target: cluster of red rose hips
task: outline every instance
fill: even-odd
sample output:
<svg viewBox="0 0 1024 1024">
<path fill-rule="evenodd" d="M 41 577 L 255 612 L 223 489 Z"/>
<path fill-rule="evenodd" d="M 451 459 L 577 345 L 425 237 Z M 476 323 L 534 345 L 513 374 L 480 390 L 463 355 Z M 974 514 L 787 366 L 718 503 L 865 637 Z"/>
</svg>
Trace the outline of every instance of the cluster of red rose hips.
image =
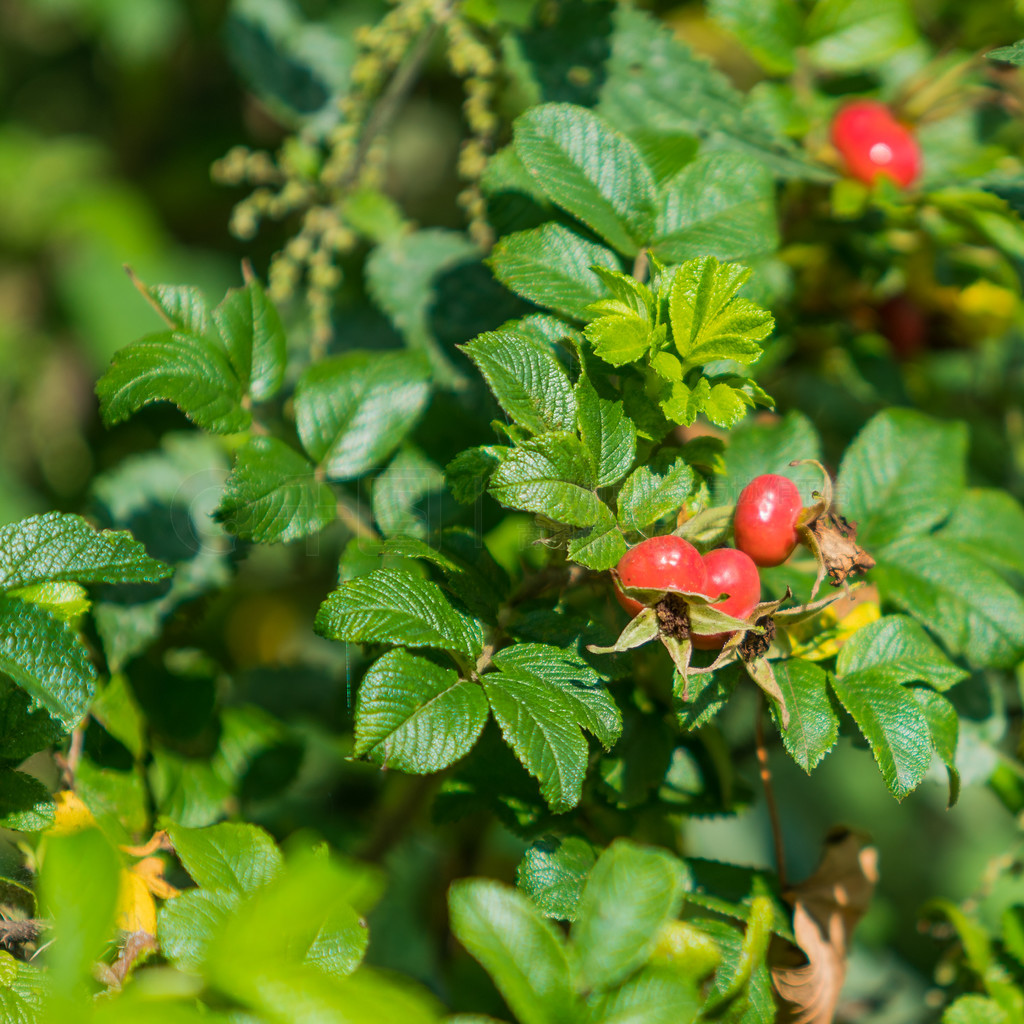
<svg viewBox="0 0 1024 1024">
<path fill-rule="evenodd" d="M 796 485 L 786 477 L 774 474 L 757 476 L 740 493 L 732 520 L 736 548 L 716 548 L 703 555 L 688 541 L 674 534 L 652 537 L 638 543 L 621 558 L 616 568 L 617 579 L 621 587 L 654 590 L 672 589 L 714 597 L 728 595 L 710 606 L 736 618 L 746 619 L 761 600 L 761 586 L 758 568 L 776 566 L 786 561 L 798 544 L 797 522 L 804 505 Z M 692 634 L 690 638 L 694 647 L 707 650 L 721 648 L 729 637 L 727 632 L 706 635 Z M 616 587 L 617 600 L 632 617 L 639 614 L 645 606 Z"/>
</svg>

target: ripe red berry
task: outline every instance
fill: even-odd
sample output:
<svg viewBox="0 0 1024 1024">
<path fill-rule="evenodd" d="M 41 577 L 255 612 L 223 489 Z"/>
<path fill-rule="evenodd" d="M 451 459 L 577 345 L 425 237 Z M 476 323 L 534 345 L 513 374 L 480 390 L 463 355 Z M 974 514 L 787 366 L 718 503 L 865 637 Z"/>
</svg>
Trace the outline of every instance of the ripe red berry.
<svg viewBox="0 0 1024 1024">
<path fill-rule="evenodd" d="M 690 592 L 704 593 L 707 580 L 706 570 L 700 554 L 689 542 L 680 537 L 670 534 L 645 539 L 630 549 L 620 560 L 617 566 L 618 578 L 622 586 L 657 590 L 671 587 Z M 616 586 L 616 597 L 624 609 L 633 617 L 645 608 L 642 603 L 628 596 Z"/>
<path fill-rule="evenodd" d="M 921 171 L 921 153 L 919 144 L 910 129 L 895 119 L 890 109 L 880 102 L 871 100 L 858 100 L 845 104 L 834 117 L 831 126 L 832 142 L 842 155 L 850 175 L 870 185 L 884 174 L 903 187 L 907 187 L 915 181 Z"/>
<path fill-rule="evenodd" d="M 751 558 L 756 565 L 764 567 L 775 566 L 785 562 L 800 541 L 795 526 L 803 505 L 797 486 L 790 479 L 774 474 L 766 474 L 755 478 L 742 490 L 736 505 L 733 524 L 736 547 Z"/>
<path fill-rule="evenodd" d="M 703 558 L 707 574 L 707 587 L 705 591 L 709 598 L 725 592 L 729 596 L 710 606 L 738 618 L 746 618 L 760 601 L 761 588 L 758 570 L 753 560 L 742 551 L 731 548 L 719 548 L 706 553 Z M 731 633 L 724 632 L 706 635 L 694 634 L 690 637 L 695 648 L 713 649 L 722 647 Z"/>
</svg>

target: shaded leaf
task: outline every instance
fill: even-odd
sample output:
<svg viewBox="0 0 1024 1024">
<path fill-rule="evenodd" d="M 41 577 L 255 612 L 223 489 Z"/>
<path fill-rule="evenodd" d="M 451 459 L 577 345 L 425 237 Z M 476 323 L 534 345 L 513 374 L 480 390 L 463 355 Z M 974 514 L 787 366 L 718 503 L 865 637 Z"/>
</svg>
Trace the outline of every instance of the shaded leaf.
<svg viewBox="0 0 1024 1024">
<path fill-rule="evenodd" d="M 414 427 L 425 407 L 429 396 L 428 367 L 425 358 L 418 354 L 406 352 L 351 352 L 318 362 L 305 372 L 297 384 L 294 398 L 297 428 L 304 447 L 332 481 L 353 479 L 382 462 Z"/>
<path fill-rule="evenodd" d="M 307 460 L 283 442 L 271 437 L 253 437 L 238 451 L 233 469 L 225 484 L 225 491 L 215 516 L 232 533 L 244 539 L 260 543 L 288 542 L 320 531 L 336 518 L 337 499 L 329 486 L 314 476 L 314 468 Z"/>
</svg>

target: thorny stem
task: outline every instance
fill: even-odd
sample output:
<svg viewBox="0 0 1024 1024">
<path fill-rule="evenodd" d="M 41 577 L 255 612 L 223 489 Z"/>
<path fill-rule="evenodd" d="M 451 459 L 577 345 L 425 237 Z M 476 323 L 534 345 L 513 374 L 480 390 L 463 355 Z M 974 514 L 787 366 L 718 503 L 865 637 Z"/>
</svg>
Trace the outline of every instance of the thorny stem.
<svg viewBox="0 0 1024 1024">
<path fill-rule="evenodd" d="M 778 808 L 775 797 L 767 749 L 764 738 L 763 721 L 765 706 L 763 693 L 758 699 L 755 721 L 755 744 L 760 776 L 764 791 L 772 832 L 776 870 L 780 888 L 784 891 L 787 887 L 787 881 L 784 846 Z"/>
</svg>

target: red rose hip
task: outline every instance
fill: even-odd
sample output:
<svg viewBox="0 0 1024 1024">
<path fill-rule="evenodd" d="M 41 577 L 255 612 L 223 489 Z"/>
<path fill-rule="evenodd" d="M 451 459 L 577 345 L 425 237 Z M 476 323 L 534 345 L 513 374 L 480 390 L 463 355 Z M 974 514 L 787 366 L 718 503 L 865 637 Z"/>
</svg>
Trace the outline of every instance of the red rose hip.
<svg viewBox="0 0 1024 1024">
<path fill-rule="evenodd" d="M 704 593 L 707 580 L 706 570 L 700 554 L 689 542 L 680 537 L 671 534 L 646 539 L 633 546 L 617 563 L 618 582 L 624 587 L 637 587 L 655 590 L 673 588 L 690 592 Z M 620 604 L 633 617 L 646 606 L 627 595 L 616 585 L 615 593 Z"/>
<path fill-rule="evenodd" d="M 749 556 L 757 566 L 768 567 L 780 565 L 790 556 L 800 540 L 795 526 L 803 505 L 797 486 L 790 479 L 774 474 L 766 474 L 755 478 L 742 490 L 736 505 L 733 524 L 736 547 Z"/>
<path fill-rule="evenodd" d="M 921 153 L 919 144 L 910 129 L 895 119 L 891 111 L 886 105 L 874 100 L 857 100 L 844 105 L 833 119 L 831 126 L 832 142 L 839 151 L 851 176 L 869 185 L 885 174 L 905 189 L 916 180 L 921 171 Z"/>
<path fill-rule="evenodd" d="M 736 618 L 745 619 L 760 601 L 761 590 L 758 570 L 753 560 L 742 551 L 731 548 L 719 548 L 708 552 L 703 558 L 707 574 L 707 587 L 705 592 L 710 598 L 723 593 L 729 595 L 724 599 L 714 603 L 710 606 Z M 690 637 L 694 647 L 701 649 L 713 649 L 722 647 L 731 633 L 724 632 L 706 635 L 694 634 Z"/>
</svg>

